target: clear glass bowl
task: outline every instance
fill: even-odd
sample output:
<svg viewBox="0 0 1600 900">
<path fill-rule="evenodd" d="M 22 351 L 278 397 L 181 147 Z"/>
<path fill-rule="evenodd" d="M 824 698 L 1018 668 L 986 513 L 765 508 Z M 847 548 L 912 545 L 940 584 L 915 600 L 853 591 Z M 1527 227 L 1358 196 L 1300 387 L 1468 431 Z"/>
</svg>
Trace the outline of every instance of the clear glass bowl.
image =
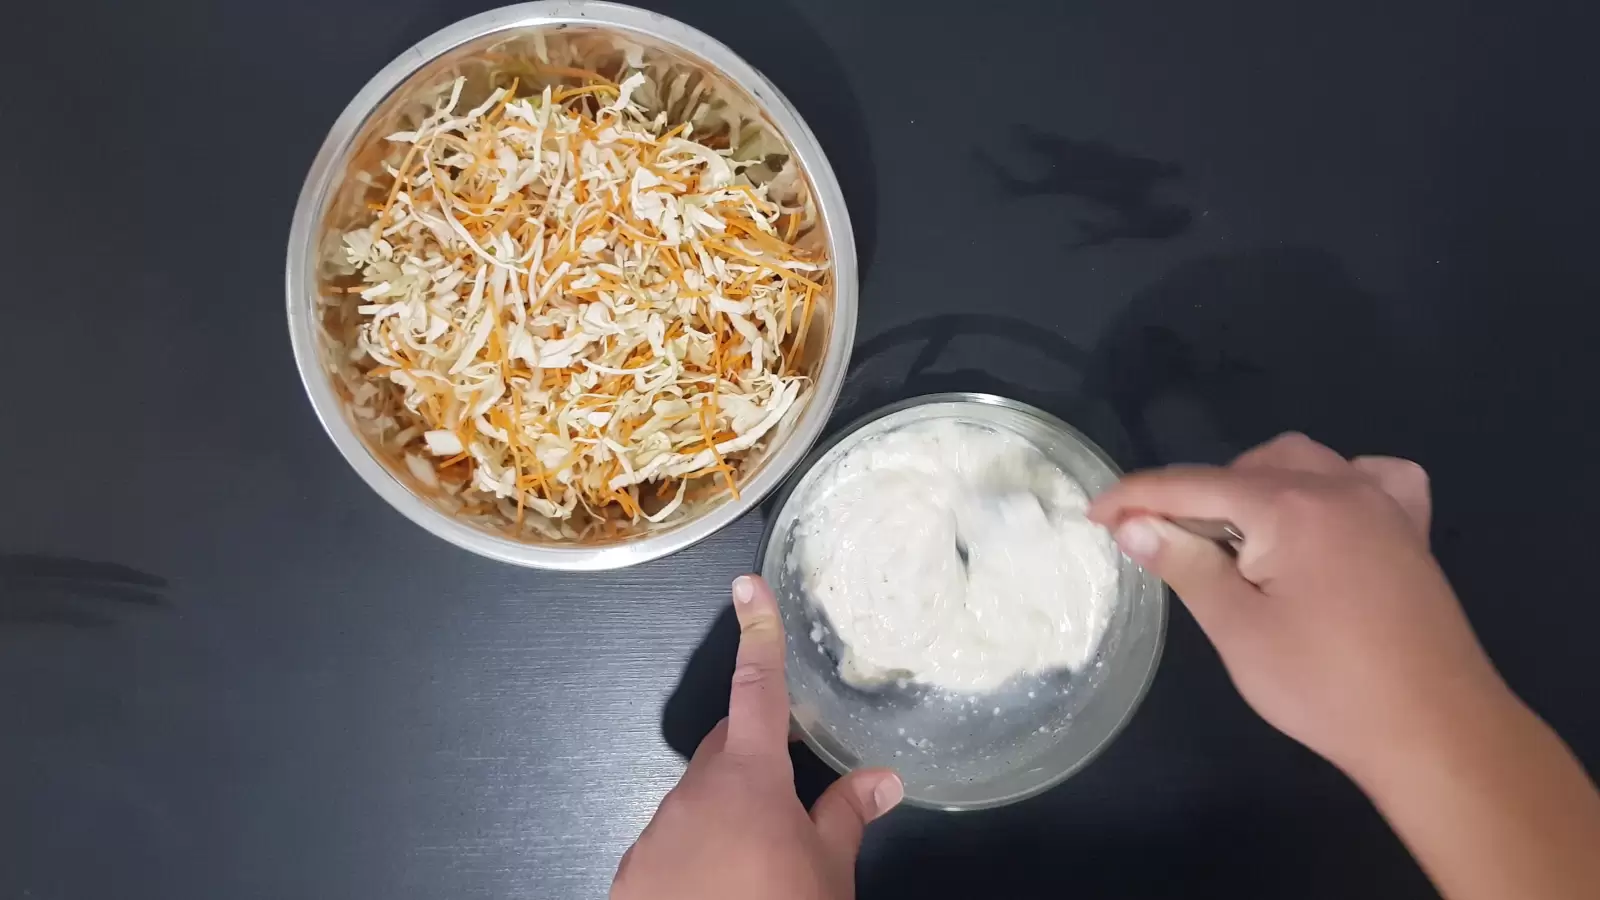
<svg viewBox="0 0 1600 900">
<path fill-rule="evenodd" d="M 890 766 L 904 779 L 907 802 L 932 809 L 961 810 L 995 807 L 1036 795 L 1078 772 L 1110 743 L 1130 719 L 1152 681 L 1164 642 L 1168 594 L 1162 581 L 1124 557 L 1121 562 L 1116 607 L 1093 660 L 1080 671 L 1058 671 L 1014 679 L 991 694 L 957 695 L 912 684 L 865 691 L 845 683 L 838 674 L 838 648 L 813 639 L 814 627 L 824 622 L 789 564 L 801 498 L 826 465 L 866 438 L 915 422 L 946 417 L 1015 433 L 1030 441 L 1093 496 L 1113 484 L 1122 473 L 1103 451 L 1069 425 L 1031 406 L 990 394 L 934 394 L 890 405 L 855 422 L 812 452 L 779 498 L 762 543 L 758 569 L 774 587 L 788 638 L 787 673 L 793 718 L 809 747 L 840 773 L 864 766 Z"/>
</svg>

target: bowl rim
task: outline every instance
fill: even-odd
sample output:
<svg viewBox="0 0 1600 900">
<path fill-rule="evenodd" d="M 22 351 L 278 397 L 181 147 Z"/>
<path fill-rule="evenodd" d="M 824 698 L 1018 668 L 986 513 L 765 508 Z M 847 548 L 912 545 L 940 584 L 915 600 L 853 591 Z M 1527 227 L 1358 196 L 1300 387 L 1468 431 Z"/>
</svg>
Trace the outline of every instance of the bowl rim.
<svg viewBox="0 0 1600 900">
<path fill-rule="evenodd" d="M 859 287 L 854 237 L 842 190 L 819 142 L 788 99 L 758 71 L 728 47 L 695 28 L 659 14 L 619 4 L 589 0 L 544 0 L 502 7 L 460 20 L 426 37 L 388 63 L 361 88 L 335 121 L 315 156 L 298 197 L 287 244 L 285 283 L 290 341 L 300 379 L 324 431 L 363 481 L 402 515 L 442 539 L 481 556 L 525 567 L 566 571 L 598 571 L 625 567 L 660 558 L 698 543 L 756 507 L 805 456 L 826 425 L 843 384 L 855 335 Z M 789 146 L 808 179 L 828 242 L 834 285 L 833 323 L 828 345 L 804 408 L 783 440 L 769 450 L 759 469 L 740 488 L 740 494 L 673 528 L 610 546 L 538 546 L 489 533 L 454 517 L 419 498 L 377 459 L 347 420 L 323 366 L 312 301 L 321 221 L 356 137 L 377 107 L 410 77 L 441 56 L 472 41 L 501 32 L 542 26 L 589 26 L 627 33 L 674 48 L 701 60 L 748 94 Z"/>
<path fill-rule="evenodd" d="M 1072 438 L 1119 477 L 1125 472 L 1107 452 L 1081 431 L 1052 414 L 1030 404 L 994 394 L 978 392 L 938 392 L 902 399 L 862 414 L 813 447 L 778 492 L 762 532 L 755 561 L 755 571 L 762 574 L 773 537 L 786 505 L 807 474 L 840 443 L 873 422 L 912 408 L 945 403 L 1000 407 L 1034 417 Z M 1152 653 L 1141 683 L 1128 706 L 1102 739 L 1070 766 L 1033 786 L 994 798 L 962 803 L 939 803 L 908 794 L 903 801 L 912 807 L 949 812 L 967 812 L 1001 807 L 1037 796 L 1063 783 L 1097 759 L 1126 728 L 1150 691 L 1164 654 L 1170 611 L 1169 589 L 1165 582 L 1155 577 L 1156 626 Z M 807 747 L 842 776 L 852 769 L 822 745 L 806 726 L 791 714 L 791 731 L 798 733 Z"/>
</svg>

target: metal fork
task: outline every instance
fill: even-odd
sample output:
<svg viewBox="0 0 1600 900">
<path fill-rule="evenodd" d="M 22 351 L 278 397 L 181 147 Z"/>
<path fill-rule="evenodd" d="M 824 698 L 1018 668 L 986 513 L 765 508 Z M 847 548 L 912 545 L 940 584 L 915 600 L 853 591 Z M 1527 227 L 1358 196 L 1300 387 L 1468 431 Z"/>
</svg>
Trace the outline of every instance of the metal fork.
<svg viewBox="0 0 1600 900">
<path fill-rule="evenodd" d="M 1246 538 L 1241 530 L 1231 522 L 1226 520 L 1184 517 L 1173 517 L 1168 520 L 1180 528 L 1198 536 L 1215 542 L 1232 552 L 1236 552 Z"/>
</svg>

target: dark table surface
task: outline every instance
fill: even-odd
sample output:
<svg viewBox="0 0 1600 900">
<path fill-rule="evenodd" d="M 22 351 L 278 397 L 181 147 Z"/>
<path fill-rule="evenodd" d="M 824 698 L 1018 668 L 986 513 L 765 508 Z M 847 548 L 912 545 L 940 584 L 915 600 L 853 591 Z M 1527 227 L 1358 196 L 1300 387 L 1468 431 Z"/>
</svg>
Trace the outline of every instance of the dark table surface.
<svg viewBox="0 0 1600 900">
<path fill-rule="evenodd" d="M 292 368 L 283 317 L 282 254 L 295 193 L 327 126 L 365 79 L 412 42 L 483 5 L 425 0 L 176 3 L 46 4 L 11 27 L 3 65 L 5 294 L 0 507 L 0 896 L 35 898 L 595 897 L 724 700 L 730 631 L 717 623 L 731 578 L 751 565 L 762 520 L 756 514 L 675 558 L 609 575 L 522 571 L 467 555 L 405 521 L 357 480 L 319 429 Z M 1180 0 L 875 4 L 829 0 L 682 0 L 659 8 L 719 37 L 764 70 L 811 122 L 844 182 L 865 262 L 857 361 L 840 416 L 923 389 L 994 389 L 1043 405 L 1092 432 L 1128 466 L 1219 458 L 1284 429 L 1303 429 L 1344 451 L 1407 454 L 1433 471 L 1437 506 L 1435 544 L 1496 663 L 1592 768 L 1600 767 L 1600 711 L 1592 662 L 1600 612 L 1587 577 L 1600 487 L 1590 334 L 1599 300 L 1595 16 L 1576 4 L 1184 2 Z M 1186 612 L 1178 611 L 1149 701 L 1108 754 L 1062 788 L 1009 809 L 957 817 L 904 809 L 870 831 L 861 866 L 862 896 L 1182 896 L 1428 896 L 1430 888 L 1376 814 L 1337 773 L 1251 716 Z"/>
</svg>

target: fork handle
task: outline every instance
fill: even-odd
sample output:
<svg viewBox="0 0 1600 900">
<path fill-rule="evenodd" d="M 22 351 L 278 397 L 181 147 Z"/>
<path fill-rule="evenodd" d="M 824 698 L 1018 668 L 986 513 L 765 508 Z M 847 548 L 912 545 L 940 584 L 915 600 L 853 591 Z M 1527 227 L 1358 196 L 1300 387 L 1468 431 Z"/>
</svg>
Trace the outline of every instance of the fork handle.
<svg viewBox="0 0 1600 900">
<path fill-rule="evenodd" d="M 1184 517 L 1174 517 L 1169 520 L 1180 528 L 1196 535 L 1234 548 L 1245 540 L 1243 533 L 1231 522 L 1226 520 Z"/>
</svg>

